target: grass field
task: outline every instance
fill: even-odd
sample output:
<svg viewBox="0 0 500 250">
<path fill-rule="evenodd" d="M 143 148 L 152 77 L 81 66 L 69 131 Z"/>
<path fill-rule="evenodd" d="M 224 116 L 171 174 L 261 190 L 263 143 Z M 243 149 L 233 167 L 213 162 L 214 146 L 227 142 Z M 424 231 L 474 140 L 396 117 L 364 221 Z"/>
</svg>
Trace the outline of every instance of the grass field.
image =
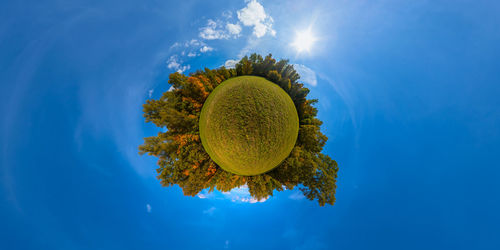
<svg viewBox="0 0 500 250">
<path fill-rule="evenodd" d="M 250 76 L 240 76 L 225 81 L 216 88 L 208 97 L 202 109 L 199 122 L 200 128 L 200 134 L 203 146 L 213 160 L 226 171 L 241 175 L 258 175 L 269 171 L 281 163 L 290 153 L 297 139 L 299 126 L 299 122 L 297 112 L 293 102 L 287 93 L 275 84 L 262 77 Z"/>
</svg>

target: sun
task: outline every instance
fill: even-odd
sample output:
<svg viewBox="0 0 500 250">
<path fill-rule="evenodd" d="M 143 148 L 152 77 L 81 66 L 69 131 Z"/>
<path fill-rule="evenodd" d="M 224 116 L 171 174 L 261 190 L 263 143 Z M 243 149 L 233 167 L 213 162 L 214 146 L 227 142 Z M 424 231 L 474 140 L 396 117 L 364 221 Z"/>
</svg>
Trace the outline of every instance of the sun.
<svg viewBox="0 0 500 250">
<path fill-rule="evenodd" d="M 296 36 L 294 41 L 291 45 L 300 53 L 301 52 L 308 52 L 310 51 L 312 46 L 317 39 L 316 38 L 308 28 L 307 30 L 297 31 L 296 32 Z"/>
</svg>

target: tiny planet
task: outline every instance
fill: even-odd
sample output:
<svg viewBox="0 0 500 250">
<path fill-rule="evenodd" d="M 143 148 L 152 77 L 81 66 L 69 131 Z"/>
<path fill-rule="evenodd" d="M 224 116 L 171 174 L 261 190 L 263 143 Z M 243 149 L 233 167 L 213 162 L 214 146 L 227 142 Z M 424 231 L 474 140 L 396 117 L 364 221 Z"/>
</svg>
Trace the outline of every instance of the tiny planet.
<svg viewBox="0 0 500 250">
<path fill-rule="evenodd" d="M 239 76 L 225 81 L 218 86 L 208 97 L 202 109 L 199 122 L 201 140 L 204 148 L 213 160 L 223 169 L 235 174 L 248 176 L 261 174 L 269 171 L 278 166 L 290 153 L 294 146 L 297 139 L 299 128 L 299 118 L 294 103 L 288 94 L 276 84 L 262 77 L 254 76 Z"/>
<path fill-rule="evenodd" d="M 317 200 L 319 205 L 334 204 L 338 167 L 337 162 L 321 151 L 329 138 L 320 131 L 322 121 L 317 118 L 318 111 L 314 106 L 319 100 L 306 98 L 310 90 L 299 81 L 300 76 L 287 59 L 275 60 L 270 53 L 264 57 L 256 53 L 245 56 L 231 68 L 221 67 L 214 69 L 195 70 L 187 75 L 180 72 L 170 73 L 168 81 L 170 88 L 158 99 L 148 99 L 143 106 L 144 116 L 147 122 L 153 123 L 162 130 L 155 135 L 144 138 L 144 144 L 139 146 L 139 153 L 158 157 L 157 176 L 161 184 L 166 187 L 178 185 L 186 196 L 196 196 L 203 192 L 228 192 L 236 188 L 247 187 L 251 197 L 256 200 L 264 200 L 281 191 L 297 188 L 306 199 Z"/>
</svg>

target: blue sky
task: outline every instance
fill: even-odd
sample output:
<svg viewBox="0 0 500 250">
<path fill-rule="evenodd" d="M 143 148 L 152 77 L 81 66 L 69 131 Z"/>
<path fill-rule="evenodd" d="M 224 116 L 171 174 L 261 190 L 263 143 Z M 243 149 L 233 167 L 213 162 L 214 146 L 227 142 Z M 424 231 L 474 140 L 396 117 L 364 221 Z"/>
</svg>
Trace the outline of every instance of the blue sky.
<svg viewBox="0 0 500 250">
<path fill-rule="evenodd" d="M 0 10 L 0 107 L 0 167 L 0 249 L 416 249 L 500 249 L 500 189 L 498 185 L 500 145 L 500 31 L 500 4 L 493 1 L 251 1 L 110 1 L 12 1 L 3 3 Z M 178 70 L 188 73 L 204 67 L 213 68 L 228 64 L 251 52 L 271 53 L 277 58 L 287 58 L 300 69 L 312 97 L 319 99 L 319 116 L 324 122 L 321 130 L 330 138 L 323 151 L 338 161 L 340 168 L 335 206 L 320 207 L 294 191 L 281 192 L 261 203 L 250 199 L 244 187 L 229 193 L 204 194 L 187 198 L 178 187 L 162 188 L 155 177 L 155 158 L 136 154 L 143 137 L 154 135 L 159 129 L 143 121 L 140 105 L 149 97 L 156 98 L 169 89 L 168 74 Z M 309 28 L 317 39 L 309 51 L 298 52 L 292 45 L 297 32 Z"/>
</svg>

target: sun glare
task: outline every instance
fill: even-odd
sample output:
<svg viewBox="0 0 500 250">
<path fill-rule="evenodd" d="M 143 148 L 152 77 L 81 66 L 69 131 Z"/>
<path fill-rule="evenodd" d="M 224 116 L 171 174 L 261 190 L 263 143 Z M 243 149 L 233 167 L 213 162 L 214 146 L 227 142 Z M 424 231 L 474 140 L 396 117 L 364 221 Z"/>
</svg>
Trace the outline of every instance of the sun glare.
<svg viewBox="0 0 500 250">
<path fill-rule="evenodd" d="M 298 31 L 296 32 L 296 36 L 294 42 L 291 44 L 299 53 L 304 51 L 309 52 L 313 44 L 316 40 L 316 39 L 310 30 L 301 30 L 303 31 Z"/>
</svg>

